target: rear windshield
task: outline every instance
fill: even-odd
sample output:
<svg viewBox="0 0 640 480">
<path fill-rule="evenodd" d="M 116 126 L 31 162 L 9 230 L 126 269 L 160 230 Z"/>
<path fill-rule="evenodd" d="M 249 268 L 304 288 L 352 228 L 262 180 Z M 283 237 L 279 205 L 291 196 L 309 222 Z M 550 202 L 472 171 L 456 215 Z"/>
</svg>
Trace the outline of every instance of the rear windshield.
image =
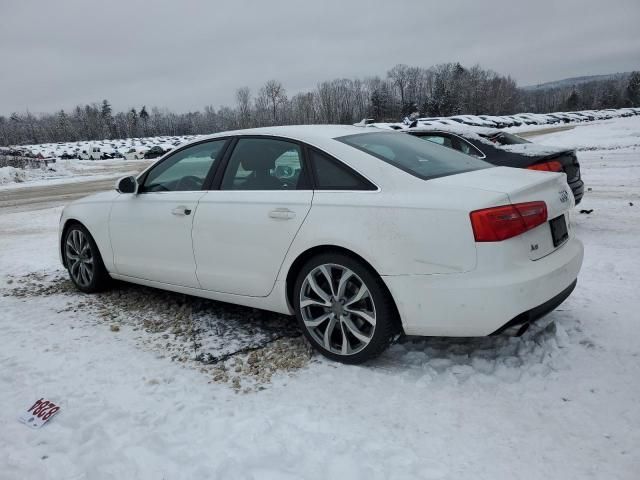
<svg viewBox="0 0 640 480">
<path fill-rule="evenodd" d="M 531 142 L 521 137 L 505 132 L 501 132 L 497 134 L 489 137 L 490 140 L 495 142 L 501 145 L 512 145 L 519 144 L 532 143 Z"/>
<path fill-rule="evenodd" d="M 400 133 L 388 132 L 376 132 L 344 136 L 335 139 L 386 162 L 421 179 L 429 179 L 492 167 L 489 163 L 459 152 L 413 136 Z"/>
</svg>

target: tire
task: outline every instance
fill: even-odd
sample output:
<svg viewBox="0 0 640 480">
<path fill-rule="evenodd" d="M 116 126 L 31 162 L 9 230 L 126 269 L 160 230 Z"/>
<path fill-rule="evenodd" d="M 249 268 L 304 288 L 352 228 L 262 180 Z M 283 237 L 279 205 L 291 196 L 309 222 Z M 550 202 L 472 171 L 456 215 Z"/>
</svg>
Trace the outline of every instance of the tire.
<svg viewBox="0 0 640 480">
<path fill-rule="evenodd" d="M 303 332 L 314 348 L 329 359 L 348 364 L 360 364 L 379 355 L 387 348 L 395 334 L 400 332 L 398 314 L 392 299 L 386 287 L 377 273 L 361 261 L 339 252 L 326 252 L 313 257 L 305 263 L 298 274 L 293 291 L 293 301 L 296 317 Z"/>
<path fill-rule="evenodd" d="M 75 223 L 68 228 L 64 233 L 61 246 L 68 272 L 71 280 L 80 291 L 87 293 L 93 293 L 107 289 L 110 285 L 111 279 L 105 267 L 96 243 L 86 228 L 79 223 Z"/>
</svg>

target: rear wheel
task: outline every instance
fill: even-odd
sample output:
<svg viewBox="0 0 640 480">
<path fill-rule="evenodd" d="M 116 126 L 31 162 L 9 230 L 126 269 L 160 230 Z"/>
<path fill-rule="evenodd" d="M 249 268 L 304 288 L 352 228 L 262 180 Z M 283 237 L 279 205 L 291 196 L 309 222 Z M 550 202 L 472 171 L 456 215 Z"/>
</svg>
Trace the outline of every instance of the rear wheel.
<svg viewBox="0 0 640 480">
<path fill-rule="evenodd" d="M 86 293 L 91 293 L 103 290 L 108 287 L 111 279 L 104 265 L 95 242 L 86 228 L 79 224 L 74 224 L 67 229 L 63 238 L 63 249 L 65 261 L 71 280 L 78 289 Z"/>
<path fill-rule="evenodd" d="M 351 364 L 361 363 L 378 355 L 387 347 L 397 330 L 398 321 L 395 307 L 389 294 L 379 276 L 363 263 L 344 254 L 338 252 L 321 254 L 312 258 L 302 267 L 294 287 L 294 306 L 297 318 L 305 335 L 316 349 L 330 359 Z"/>
</svg>

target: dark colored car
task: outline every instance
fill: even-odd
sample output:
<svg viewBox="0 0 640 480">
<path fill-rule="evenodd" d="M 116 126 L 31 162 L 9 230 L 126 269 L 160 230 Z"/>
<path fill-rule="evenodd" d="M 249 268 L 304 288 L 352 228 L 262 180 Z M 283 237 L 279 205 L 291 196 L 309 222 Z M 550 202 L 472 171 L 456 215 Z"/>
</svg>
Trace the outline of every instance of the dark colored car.
<svg viewBox="0 0 640 480">
<path fill-rule="evenodd" d="M 152 159 L 160 156 L 164 154 L 165 150 L 159 146 L 154 146 L 148 150 L 144 155 L 145 160 L 146 159 Z"/>
<path fill-rule="evenodd" d="M 103 152 L 101 156 L 101 160 L 105 160 L 119 158 L 124 158 L 124 155 L 119 152 L 115 150 L 111 152 Z"/>
<path fill-rule="evenodd" d="M 406 133 L 419 137 L 482 159 L 494 165 L 545 171 L 563 171 L 567 176 L 567 181 L 573 193 L 576 205 L 581 202 L 584 192 L 584 184 L 581 178 L 580 166 L 576 155 L 575 150 L 539 145 L 509 133 L 497 130 L 483 130 L 482 133 L 450 131 L 432 129 L 417 128 L 405 129 Z"/>
</svg>

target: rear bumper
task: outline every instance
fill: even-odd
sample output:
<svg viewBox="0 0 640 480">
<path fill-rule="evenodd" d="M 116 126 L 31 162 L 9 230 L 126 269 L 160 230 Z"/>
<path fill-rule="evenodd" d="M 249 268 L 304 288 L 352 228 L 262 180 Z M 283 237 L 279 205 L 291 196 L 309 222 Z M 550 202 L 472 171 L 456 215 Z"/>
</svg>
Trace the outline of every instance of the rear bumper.
<svg viewBox="0 0 640 480">
<path fill-rule="evenodd" d="M 550 300 L 519 315 L 514 318 L 494 332 L 490 335 L 497 335 L 513 328 L 523 332 L 522 327 L 528 327 L 528 325 L 543 317 L 554 310 L 568 298 L 575 288 L 577 284 L 577 279 L 564 290 Z"/>
<path fill-rule="evenodd" d="M 576 280 L 583 260 L 583 244 L 573 236 L 567 243 L 551 254 L 536 261 L 529 261 L 489 271 L 475 271 L 457 274 L 382 276 L 394 299 L 400 314 L 404 330 L 407 335 L 434 336 L 485 336 L 494 333 L 520 315 L 543 315 L 558 305 L 554 301 L 562 301 L 569 295 Z"/>
</svg>

